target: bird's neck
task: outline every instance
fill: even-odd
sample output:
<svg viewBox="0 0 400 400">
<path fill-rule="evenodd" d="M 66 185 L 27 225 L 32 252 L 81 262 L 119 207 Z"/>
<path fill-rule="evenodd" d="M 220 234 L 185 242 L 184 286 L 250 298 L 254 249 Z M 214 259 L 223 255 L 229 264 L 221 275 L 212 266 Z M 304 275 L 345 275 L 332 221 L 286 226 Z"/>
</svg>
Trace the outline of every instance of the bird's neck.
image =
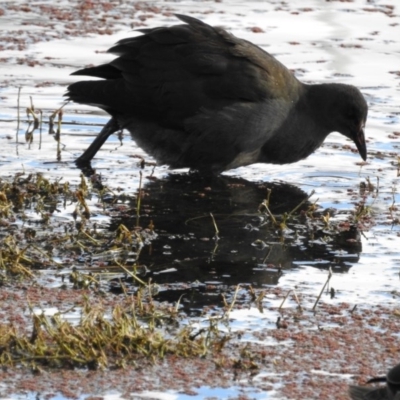
<svg viewBox="0 0 400 400">
<path fill-rule="evenodd" d="M 332 118 L 332 111 L 334 108 L 335 102 L 341 101 L 337 94 L 342 92 L 337 88 L 346 86 L 342 84 L 330 83 L 321 84 L 303 85 L 304 93 L 299 102 L 298 106 L 304 110 L 303 114 L 310 117 L 315 122 L 319 132 L 324 138 L 331 132 L 335 130 L 335 119 Z"/>
<path fill-rule="evenodd" d="M 272 138 L 264 145 L 260 155 L 260 161 L 280 164 L 296 162 L 307 157 L 313 152 L 318 149 L 331 131 L 328 125 L 326 115 L 324 111 L 320 112 L 321 108 L 319 92 L 325 92 L 321 85 L 304 85 L 302 92 L 297 102 L 290 111 L 288 116 Z"/>
</svg>

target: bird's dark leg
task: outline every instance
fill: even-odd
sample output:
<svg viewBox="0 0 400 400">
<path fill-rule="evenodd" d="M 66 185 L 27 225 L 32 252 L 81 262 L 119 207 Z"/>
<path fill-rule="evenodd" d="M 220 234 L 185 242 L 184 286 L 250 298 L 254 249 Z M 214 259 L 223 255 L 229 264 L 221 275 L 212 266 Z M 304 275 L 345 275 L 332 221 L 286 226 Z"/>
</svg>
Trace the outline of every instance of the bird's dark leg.
<svg viewBox="0 0 400 400">
<path fill-rule="evenodd" d="M 84 152 L 75 162 L 78 167 L 81 168 L 90 165 L 90 162 L 111 134 L 121 129 L 116 119 L 112 117 L 103 128 L 91 144 Z"/>
</svg>

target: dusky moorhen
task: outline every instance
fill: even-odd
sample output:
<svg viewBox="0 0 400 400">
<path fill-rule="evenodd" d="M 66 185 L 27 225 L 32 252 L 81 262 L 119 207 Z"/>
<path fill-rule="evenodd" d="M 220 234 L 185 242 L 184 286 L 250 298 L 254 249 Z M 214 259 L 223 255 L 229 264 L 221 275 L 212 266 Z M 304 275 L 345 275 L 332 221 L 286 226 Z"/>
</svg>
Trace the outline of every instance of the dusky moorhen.
<svg viewBox="0 0 400 400">
<path fill-rule="evenodd" d="M 356 87 L 337 83 L 307 85 L 302 83 L 282 64 L 271 55 L 252 43 L 236 37 L 219 27 L 212 27 L 195 18 L 176 14 L 186 24 L 138 30 L 144 35 L 119 41 L 109 52 L 119 56 L 108 64 L 81 69 L 72 74 L 104 78 L 96 81 L 82 81 L 70 85 L 66 96 L 75 102 L 100 107 L 111 115 L 110 120 L 89 147 L 76 161 L 78 166 L 90 165 L 90 161 L 111 134 L 124 128 L 128 129 L 139 146 L 156 159 L 159 164 L 166 164 L 173 168 L 188 167 L 193 170 L 214 173 L 258 162 L 279 164 L 292 163 L 307 157 L 321 145 L 329 133 L 336 130 L 354 142 L 362 158 L 366 161 L 367 153 L 364 132 L 368 108 L 365 99 Z"/>
<path fill-rule="evenodd" d="M 386 377 L 379 377 L 370 379 L 367 383 L 380 382 L 386 382 L 386 386 L 382 387 L 374 388 L 362 386 L 350 386 L 349 391 L 350 396 L 352 400 L 400 400 L 400 363 L 388 371 Z"/>
</svg>

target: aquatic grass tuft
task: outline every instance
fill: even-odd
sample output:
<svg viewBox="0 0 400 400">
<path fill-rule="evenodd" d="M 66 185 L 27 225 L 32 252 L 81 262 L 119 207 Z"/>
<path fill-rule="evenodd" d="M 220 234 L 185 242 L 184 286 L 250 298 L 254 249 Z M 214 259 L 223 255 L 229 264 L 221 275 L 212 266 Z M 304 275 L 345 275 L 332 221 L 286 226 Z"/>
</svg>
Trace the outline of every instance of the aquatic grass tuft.
<svg viewBox="0 0 400 400">
<path fill-rule="evenodd" d="M 175 308 L 169 305 L 157 304 L 142 298 L 143 293 L 139 291 L 137 296 L 129 296 L 110 310 L 101 303 L 95 304 L 87 298 L 81 308 L 81 317 L 77 324 L 70 323 L 60 312 L 50 317 L 43 312 L 34 311 L 33 306 L 29 304 L 31 319 L 30 333 L 20 332 L 11 324 L 0 324 L 0 365 L 9 367 L 24 365 L 36 370 L 44 367 L 51 368 L 85 368 L 92 369 L 118 368 L 130 365 L 140 365 L 141 360 L 149 360 L 153 362 L 168 355 L 183 357 L 203 357 L 210 353 L 220 352 L 229 338 L 229 334 L 220 331 L 217 319 L 210 319 L 209 325 L 199 329 L 189 323 L 181 327 L 181 317 Z M 171 330 L 171 326 L 178 327 Z"/>
</svg>

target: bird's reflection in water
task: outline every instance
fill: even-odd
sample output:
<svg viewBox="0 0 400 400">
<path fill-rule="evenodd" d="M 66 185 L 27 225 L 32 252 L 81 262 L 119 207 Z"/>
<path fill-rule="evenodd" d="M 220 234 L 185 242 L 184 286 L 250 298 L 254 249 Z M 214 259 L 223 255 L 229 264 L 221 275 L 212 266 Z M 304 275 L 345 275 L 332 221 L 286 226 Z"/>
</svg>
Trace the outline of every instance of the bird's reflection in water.
<svg viewBox="0 0 400 400">
<path fill-rule="evenodd" d="M 143 187 L 139 223 L 142 229 L 152 224 L 158 237 L 142 249 L 138 263 L 147 267 L 147 277 L 158 283 L 174 290 L 165 290 L 158 294 L 163 299 L 176 300 L 182 292 L 191 291 L 191 296 L 202 298 L 201 292 L 211 285 L 217 288 L 240 284 L 250 284 L 254 287 L 277 284 L 280 276 L 298 263 L 323 267 L 331 267 L 337 270 L 346 270 L 358 260 L 361 249 L 359 230 L 352 226 L 340 229 L 332 223 L 326 224 L 321 217 L 323 212 L 317 213 L 308 199 L 308 194 L 294 186 L 277 182 L 252 182 L 242 179 L 225 176 L 213 177 L 202 177 L 196 174 L 171 174 L 165 179 L 152 181 Z M 112 230 L 122 223 L 132 230 L 137 222 L 136 215 L 113 219 Z M 297 207 L 296 211 L 283 223 L 283 217 Z M 269 197 L 268 208 L 270 213 L 266 210 L 265 201 Z M 114 281 L 114 290 L 119 285 Z M 208 302 L 204 297 L 202 304 Z M 195 285 L 196 293 L 192 290 Z"/>
</svg>

